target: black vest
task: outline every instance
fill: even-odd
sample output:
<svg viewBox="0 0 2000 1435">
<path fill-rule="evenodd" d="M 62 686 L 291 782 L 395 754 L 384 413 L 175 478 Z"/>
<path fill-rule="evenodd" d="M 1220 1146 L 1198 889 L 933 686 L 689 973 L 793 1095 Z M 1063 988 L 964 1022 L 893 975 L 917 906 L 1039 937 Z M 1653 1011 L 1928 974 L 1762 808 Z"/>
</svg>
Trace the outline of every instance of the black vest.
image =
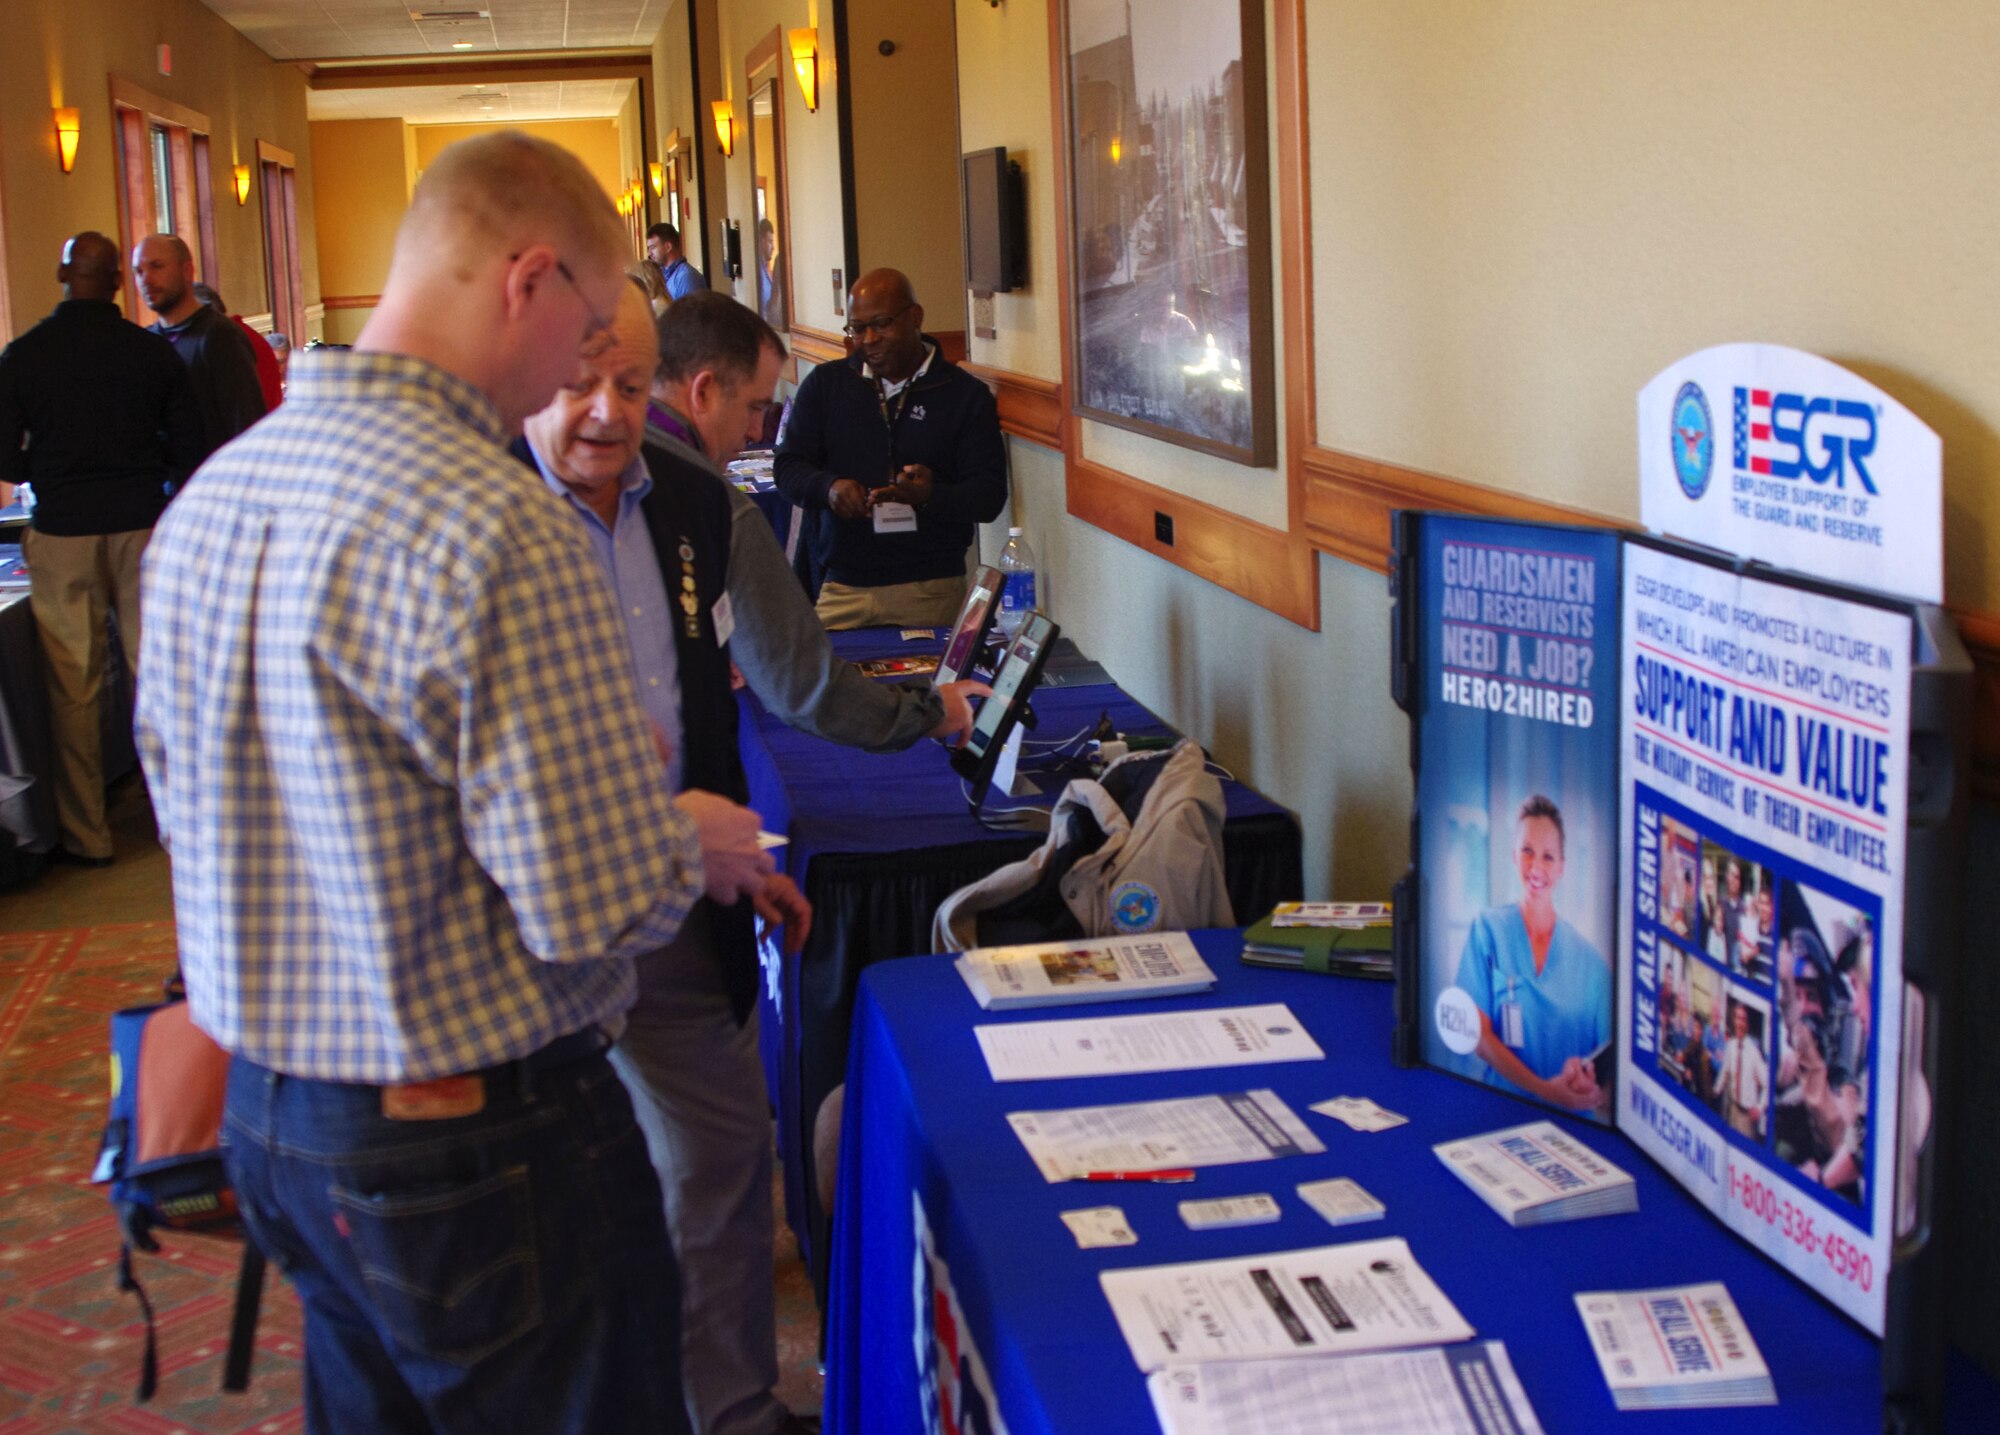
<svg viewBox="0 0 2000 1435">
<path fill-rule="evenodd" d="M 684 785 L 745 803 L 749 792 L 738 745 L 738 712 L 727 645 L 716 642 L 715 606 L 727 590 L 732 514 L 726 484 L 710 470 L 648 444 L 642 453 L 653 484 L 639 506 L 657 557 L 674 631 L 682 728 Z M 759 973 L 752 906 L 747 900 L 725 909 L 703 898 L 724 988 L 740 1024 L 755 1005 Z M 685 582 L 692 566 L 695 634 L 688 632 Z M 513 441 L 509 450 L 539 473 L 539 468 L 524 438 Z"/>
</svg>

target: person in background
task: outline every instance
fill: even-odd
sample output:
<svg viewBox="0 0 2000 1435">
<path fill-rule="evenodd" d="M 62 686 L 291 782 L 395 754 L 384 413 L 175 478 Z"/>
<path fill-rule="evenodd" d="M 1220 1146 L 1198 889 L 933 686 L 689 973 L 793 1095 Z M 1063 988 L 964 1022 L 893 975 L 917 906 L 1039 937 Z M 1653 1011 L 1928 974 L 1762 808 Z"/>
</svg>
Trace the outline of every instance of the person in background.
<svg viewBox="0 0 2000 1435">
<path fill-rule="evenodd" d="M 707 281 L 687 260 L 682 249 L 679 230 L 672 224 L 662 222 L 653 225 L 646 231 L 646 252 L 650 261 L 658 267 L 670 298 L 676 301 L 708 288 Z"/>
<path fill-rule="evenodd" d="M 815 606 L 829 630 L 876 625 L 950 627 L 967 590 L 966 556 L 981 524 L 997 518 L 1008 498 L 1007 460 L 993 396 L 983 383 L 945 358 L 922 330 L 923 310 L 902 273 L 881 268 L 862 276 L 850 292 L 846 332 L 856 349 L 846 362 L 817 365 L 799 387 L 774 466 L 777 486 L 808 520 L 800 542 L 813 545 L 812 566 L 823 575 Z"/>
<path fill-rule="evenodd" d="M 277 407 L 283 398 L 283 371 L 273 346 L 239 315 L 231 313 L 219 293 L 208 284 L 198 283 L 192 286 L 197 299 L 228 319 L 243 335 L 249 343 L 266 412 Z"/>
<path fill-rule="evenodd" d="M 400 223 L 382 299 L 350 352 L 318 353 L 277 413 L 215 458 L 168 512 L 148 555 L 137 733 L 171 870 L 191 1018 L 231 1054 L 224 1154 L 250 1235 L 295 1284 L 306 1310 L 305 1399 L 310 1429 L 382 1432 L 490 1430 L 684 1432 L 677 1271 L 645 1142 L 606 1051 L 635 995 L 634 958 L 669 944 L 702 895 L 728 907 L 746 898 L 775 920 L 756 814 L 709 793 L 671 794 L 662 745 L 640 701 L 621 619 L 584 535 L 503 445 L 573 374 L 584 335 L 605 328 L 622 292 L 625 231 L 590 172 L 567 151 L 511 130 L 457 142 L 427 168 Z"/>
<path fill-rule="evenodd" d="M 756 229 L 757 272 L 759 289 L 759 312 L 766 322 L 776 327 L 785 322 L 784 296 L 776 273 L 776 234 L 773 222 L 767 218 L 759 220 Z"/>
<path fill-rule="evenodd" d="M 114 843 L 105 810 L 101 701 L 108 673 L 105 610 L 115 612 L 128 667 L 137 665 L 141 639 L 140 562 L 170 491 L 195 461 L 202 440 L 185 367 L 162 338 L 125 321 L 115 302 L 122 278 L 118 249 L 105 235 L 86 230 L 66 242 L 56 276 L 66 295 L 55 311 L 0 353 L 0 480 L 33 483 L 37 504 L 24 541 L 53 729 L 59 846 L 50 855 L 94 867 L 111 863 Z"/>
<path fill-rule="evenodd" d="M 672 302 L 672 297 L 667 291 L 658 266 L 648 260 L 634 262 L 626 267 L 626 273 L 645 293 L 652 314 L 656 318 L 663 313 Z"/>
<path fill-rule="evenodd" d="M 262 417 L 267 410 L 250 343 L 223 315 L 200 300 L 195 293 L 195 266 L 187 243 L 173 235 L 157 234 L 141 239 L 132 256 L 133 273 L 145 302 L 158 316 L 152 330 L 169 340 L 188 368 L 202 434 L 200 452 L 190 470 Z"/>
</svg>

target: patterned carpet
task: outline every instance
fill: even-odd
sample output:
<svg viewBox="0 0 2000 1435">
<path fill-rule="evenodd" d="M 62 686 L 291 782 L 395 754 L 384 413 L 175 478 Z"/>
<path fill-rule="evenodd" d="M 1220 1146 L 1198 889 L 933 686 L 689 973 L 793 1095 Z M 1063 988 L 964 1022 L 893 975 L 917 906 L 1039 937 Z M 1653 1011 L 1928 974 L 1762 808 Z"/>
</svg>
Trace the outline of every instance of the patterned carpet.
<svg viewBox="0 0 2000 1435">
<path fill-rule="evenodd" d="M 215 1238 L 168 1235 L 163 1255 L 135 1257 L 135 1269 L 158 1311 L 160 1390 L 146 1407 L 133 1404 L 144 1331 L 135 1299 L 116 1289 L 117 1229 L 102 1190 L 86 1181 L 102 1129 L 106 1091 L 106 1017 L 115 1009 L 156 999 L 160 981 L 175 965 L 172 923 L 142 923 L 0 937 L 0 1435 L 106 1432 L 269 1435 L 302 1429 L 300 1312 L 288 1287 L 275 1276 L 267 1285 L 250 1390 L 237 1396 L 220 1392 L 220 1376 L 239 1247 Z M 820 1384 L 814 1361 L 817 1332 L 809 1281 L 781 1235 L 778 1293 L 781 1394 L 795 1409 L 817 1410 Z"/>
</svg>

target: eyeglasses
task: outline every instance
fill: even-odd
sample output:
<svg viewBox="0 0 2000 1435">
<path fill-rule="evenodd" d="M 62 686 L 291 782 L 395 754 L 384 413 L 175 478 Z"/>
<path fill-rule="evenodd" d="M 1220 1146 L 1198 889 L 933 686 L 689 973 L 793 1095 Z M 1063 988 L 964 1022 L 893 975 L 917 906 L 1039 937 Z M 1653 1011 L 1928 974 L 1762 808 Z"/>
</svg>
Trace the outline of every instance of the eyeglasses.
<svg viewBox="0 0 2000 1435">
<path fill-rule="evenodd" d="M 585 336 L 609 331 L 613 326 L 613 320 L 600 313 L 591 303 L 574 274 L 562 258 L 556 257 L 555 268 L 568 283 L 584 307 L 590 326 Z M 518 259 L 521 253 L 517 252 L 510 256 L 510 263 Z"/>
<path fill-rule="evenodd" d="M 892 325 L 915 305 L 906 305 L 886 316 L 849 323 L 843 327 L 842 333 L 850 339 L 861 339 L 873 334 L 887 332 Z"/>
</svg>

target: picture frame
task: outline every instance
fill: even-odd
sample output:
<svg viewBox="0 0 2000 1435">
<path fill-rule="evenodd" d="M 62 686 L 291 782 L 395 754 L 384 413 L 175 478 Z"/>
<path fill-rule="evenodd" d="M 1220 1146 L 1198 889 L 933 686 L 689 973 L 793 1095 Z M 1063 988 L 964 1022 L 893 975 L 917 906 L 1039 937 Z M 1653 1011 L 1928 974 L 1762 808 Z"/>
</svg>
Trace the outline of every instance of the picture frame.
<svg viewBox="0 0 2000 1435">
<path fill-rule="evenodd" d="M 1253 467 L 1273 467 L 1277 458 L 1273 339 L 1272 242 L 1262 0 L 1195 0 L 1136 13 L 1122 0 L 1061 0 L 1059 28 L 1068 208 L 1071 409 L 1079 416 Z"/>
</svg>

